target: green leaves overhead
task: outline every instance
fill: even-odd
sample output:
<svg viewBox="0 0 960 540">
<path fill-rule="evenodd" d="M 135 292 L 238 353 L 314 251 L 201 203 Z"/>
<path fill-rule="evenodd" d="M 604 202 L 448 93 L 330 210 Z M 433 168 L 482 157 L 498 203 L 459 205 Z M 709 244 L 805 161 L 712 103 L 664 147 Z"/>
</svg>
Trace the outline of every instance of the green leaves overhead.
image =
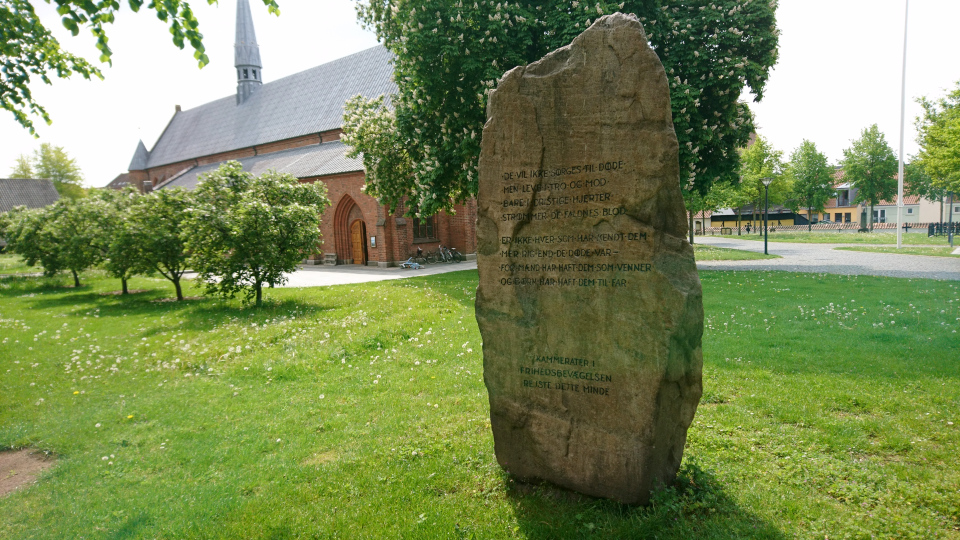
<svg viewBox="0 0 960 540">
<path fill-rule="evenodd" d="M 516 2 L 425 0 L 373 0 L 358 7 L 359 15 L 395 55 L 395 76 L 399 93 L 390 97 L 394 110 L 392 118 L 381 114 L 373 103 L 357 104 L 348 109 L 345 124 L 346 141 L 376 163 L 393 163 L 367 179 L 370 192 L 394 208 L 407 196 L 422 214 L 432 214 L 476 194 L 478 158 L 487 97 L 505 71 L 536 60 L 571 41 L 600 16 L 618 11 L 637 14 L 670 79 L 674 123 L 680 143 L 681 183 L 704 194 L 715 180 L 736 180 L 737 148 L 745 145 L 754 123 L 747 105 L 737 101 L 746 86 L 759 97 L 777 56 L 776 2 L 723 0 L 712 2 L 703 1 L 673 5 L 657 0 L 635 0 L 622 3 L 557 0 L 536 3 Z M 401 153 L 402 157 L 387 157 L 388 152 Z M 364 128 L 367 122 L 380 127 Z M 391 120 L 396 127 L 384 127 Z"/>
<path fill-rule="evenodd" d="M 31 78 L 35 76 L 45 83 L 51 84 L 50 73 L 59 78 L 68 78 L 76 73 L 88 80 L 92 77 L 103 78 L 101 71 L 85 59 L 62 50 L 59 42 L 37 16 L 33 6 L 40 0 L 0 0 L 0 90 L 0 107 L 12 113 L 17 122 L 36 136 L 32 116 L 38 116 L 50 125 L 51 120 L 45 109 L 35 101 L 30 90 L 30 85 L 36 82 Z M 99 62 L 110 63 L 112 54 L 105 26 L 115 22 L 115 14 L 121 7 L 120 0 L 43 0 L 55 4 L 63 26 L 76 37 L 84 26 L 94 35 L 96 48 L 100 51 Z M 198 22 L 188 0 L 153 0 L 146 7 L 154 11 L 158 19 L 168 24 L 174 45 L 182 49 L 189 43 L 200 68 L 209 63 L 203 44 Z M 270 13 L 279 15 L 279 8 L 275 0 L 263 0 Z M 127 5 L 136 13 L 143 6 L 143 0 L 127 0 Z M 211 6 L 217 0 L 206 0 Z"/>
</svg>

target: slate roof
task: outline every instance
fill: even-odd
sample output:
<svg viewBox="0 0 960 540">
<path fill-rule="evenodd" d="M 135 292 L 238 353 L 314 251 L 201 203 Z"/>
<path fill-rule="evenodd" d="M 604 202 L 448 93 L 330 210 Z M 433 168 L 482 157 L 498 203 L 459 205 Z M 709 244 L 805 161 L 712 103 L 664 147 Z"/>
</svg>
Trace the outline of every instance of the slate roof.
<svg viewBox="0 0 960 540">
<path fill-rule="evenodd" d="M 149 154 L 142 140 L 140 140 L 134 155 L 128 167 L 128 171 L 139 171 L 147 169 L 147 163 L 149 158 Z"/>
<path fill-rule="evenodd" d="M 269 170 L 290 174 L 298 178 L 303 178 L 357 171 L 363 171 L 363 165 L 361 159 L 352 159 L 344 157 L 349 148 L 339 140 L 235 160 L 240 162 L 244 170 L 258 176 Z M 192 168 L 160 185 L 157 189 L 179 187 L 190 190 L 195 188 L 201 175 L 211 172 L 219 167 L 221 162 Z"/>
<path fill-rule="evenodd" d="M 60 196 L 51 180 L 29 179 L 0 179 L 0 213 L 8 211 L 17 206 L 25 206 L 29 208 L 39 208 L 47 206 L 59 200 Z"/>
<path fill-rule="evenodd" d="M 235 94 L 176 114 L 148 156 L 147 168 L 174 163 L 190 159 L 340 128 L 342 123 L 344 101 L 358 94 L 369 98 L 396 93 L 396 86 L 392 79 L 391 53 L 381 45 L 354 54 L 263 85 L 242 104 L 237 105 Z"/>
<path fill-rule="evenodd" d="M 261 67 L 262 65 L 257 42 L 248 0 L 238 0 L 237 5 L 237 11 L 235 53 L 235 66 L 252 66 Z"/>
</svg>

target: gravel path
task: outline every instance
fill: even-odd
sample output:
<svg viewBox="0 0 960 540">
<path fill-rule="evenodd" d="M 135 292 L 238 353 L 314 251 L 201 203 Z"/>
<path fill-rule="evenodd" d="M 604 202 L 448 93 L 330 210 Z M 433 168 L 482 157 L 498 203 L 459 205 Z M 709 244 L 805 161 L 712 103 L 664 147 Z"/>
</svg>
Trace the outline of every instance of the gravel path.
<svg viewBox="0 0 960 540">
<path fill-rule="evenodd" d="M 960 260 L 949 257 L 941 257 L 846 251 L 833 249 L 842 246 L 863 246 L 859 244 L 814 244 L 770 242 L 768 252 L 784 258 L 778 259 L 735 261 L 703 261 L 697 263 L 698 269 L 725 270 L 774 270 L 796 272 L 827 273 L 846 275 L 865 275 L 946 280 L 960 280 Z M 697 243 L 719 247 L 738 249 L 763 253 L 763 242 L 743 240 L 727 237 L 707 237 L 696 237 Z"/>
</svg>

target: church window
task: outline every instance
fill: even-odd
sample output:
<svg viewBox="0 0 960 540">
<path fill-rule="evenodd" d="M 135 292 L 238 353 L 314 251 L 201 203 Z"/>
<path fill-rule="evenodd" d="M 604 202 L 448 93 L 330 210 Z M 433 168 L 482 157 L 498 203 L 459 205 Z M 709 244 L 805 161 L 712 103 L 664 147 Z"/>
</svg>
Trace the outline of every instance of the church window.
<svg viewBox="0 0 960 540">
<path fill-rule="evenodd" d="M 248 69 L 244 68 L 243 71 L 243 77 L 244 79 L 248 79 L 249 77 Z"/>
<path fill-rule="evenodd" d="M 253 69 L 255 70 L 252 70 L 253 78 L 255 81 L 257 78 L 257 70 Z"/>
<path fill-rule="evenodd" d="M 413 218 L 414 236 L 413 234 L 415 240 L 435 239 L 435 231 L 434 216 L 423 218 Z"/>
</svg>

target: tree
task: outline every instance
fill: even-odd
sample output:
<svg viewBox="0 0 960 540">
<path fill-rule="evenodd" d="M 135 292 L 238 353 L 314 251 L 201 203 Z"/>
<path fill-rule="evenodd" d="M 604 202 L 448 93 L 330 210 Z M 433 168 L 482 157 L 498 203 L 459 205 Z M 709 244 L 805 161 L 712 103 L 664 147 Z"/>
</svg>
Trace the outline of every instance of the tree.
<svg viewBox="0 0 960 540">
<path fill-rule="evenodd" d="M 92 189 L 92 194 L 86 202 L 92 206 L 96 216 L 98 232 L 94 244 L 100 251 L 105 268 L 112 276 L 121 280 L 122 294 L 128 294 L 128 280 L 143 266 L 136 255 L 136 240 L 131 232 L 128 216 L 129 209 L 140 199 L 140 193 L 136 188 L 128 187 L 122 190 L 106 189 Z"/>
<path fill-rule="evenodd" d="M 137 271 L 156 271 L 174 285 L 178 302 L 184 299 L 180 281 L 188 266 L 188 257 L 184 240 L 191 232 L 186 227 L 188 212 L 193 203 L 192 193 L 180 188 L 158 190 L 149 196 L 139 198 L 129 211 L 125 231 L 129 236 L 133 257 L 137 261 Z"/>
<path fill-rule="evenodd" d="M 63 147 L 53 145 L 49 143 L 43 143 L 34 153 L 32 161 L 33 169 L 37 177 L 52 180 L 58 192 L 63 197 L 75 199 L 85 196 L 85 191 L 82 186 L 83 177 L 75 159 L 70 157 Z"/>
<path fill-rule="evenodd" d="M 320 236 L 320 215 L 329 204 L 324 183 L 299 183 L 294 176 L 269 171 L 258 178 L 244 171 L 237 161 L 229 161 L 215 171 L 204 176 L 195 191 L 195 204 L 188 212 L 189 217 L 183 229 L 192 267 L 198 274 L 197 278 L 207 292 L 231 298 L 243 290 L 246 302 L 255 297 L 257 307 L 262 304 L 262 285 L 274 286 L 288 281 L 284 274 L 294 271 L 305 255 L 317 249 Z"/>
<path fill-rule="evenodd" d="M 940 206 L 939 218 L 938 221 L 944 221 L 943 206 L 948 194 L 947 188 L 935 184 L 932 177 L 928 174 L 922 162 L 915 158 L 905 165 L 904 177 L 904 190 L 907 195 L 915 195 L 932 202 L 938 202 Z"/>
<path fill-rule="evenodd" d="M 4 236 L 7 243 L 7 250 L 21 255 L 28 266 L 34 266 L 39 263 L 44 268 L 44 275 L 48 277 L 52 276 L 63 269 L 55 241 L 50 235 L 44 232 L 44 228 L 48 220 L 48 208 L 29 209 L 24 206 L 18 206 L 6 213 Z"/>
<path fill-rule="evenodd" d="M 744 206 L 750 204 L 753 200 L 749 191 L 742 183 L 738 182 L 725 181 L 714 183 L 708 195 L 708 200 L 713 201 L 713 209 L 722 208 L 728 208 L 735 209 L 737 213 L 737 221 L 738 235 L 741 234 L 742 211 Z"/>
<path fill-rule="evenodd" d="M 399 91 L 390 98 L 394 114 L 382 112 L 383 102 L 354 103 L 346 112 L 343 140 L 374 163 L 390 164 L 368 172 L 367 191 L 394 210 L 405 197 L 413 201 L 409 206 L 428 216 L 476 194 L 478 158 L 487 97 L 505 70 L 537 60 L 548 52 L 570 42 L 600 15 L 618 10 L 638 15 L 670 79 L 673 119 L 680 146 L 681 184 L 704 195 L 714 181 L 736 179 L 738 157 L 735 149 L 745 144 L 754 127 L 748 105 L 737 100 L 747 85 L 760 100 L 770 70 L 777 58 L 776 2 L 728 0 L 668 5 L 662 0 L 631 0 L 624 3 L 553 0 L 534 3 L 516 2 L 425 0 L 373 0 L 358 6 L 359 17 L 395 55 L 395 77 Z"/>
<path fill-rule="evenodd" d="M 873 231 L 873 216 L 874 206 L 882 201 L 890 199 L 897 193 L 898 160 L 876 124 L 862 130 L 860 139 L 852 141 L 852 146 L 844 151 L 843 169 L 845 177 L 857 190 L 856 202 L 863 202 L 870 206 L 869 218 L 870 230 Z"/>
<path fill-rule="evenodd" d="M 804 139 L 800 146 L 794 150 L 790 157 L 790 161 L 786 168 L 787 173 L 792 182 L 792 192 L 790 197 L 799 208 L 807 208 L 808 230 L 812 230 L 812 216 L 814 211 L 823 212 L 825 205 L 836 191 L 833 182 L 832 170 L 825 155 L 817 150 L 814 143 Z"/>
<path fill-rule="evenodd" d="M 21 255 L 28 266 L 42 265 L 46 276 L 52 276 L 62 270 L 70 270 L 76 287 L 80 287 L 79 273 L 101 262 L 103 255 L 97 244 L 99 229 L 99 210 L 95 201 L 83 200 L 60 199 L 54 204 L 42 209 L 27 209 L 20 206 L 11 213 L 8 240 L 10 250 Z"/>
<path fill-rule="evenodd" d="M 762 218 L 766 192 L 769 191 L 769 199 L 775 204 L 785 203 L 790 192 L 790 184 L 789 179 L 782 175 L 783 168 L 781 151 L 774 149 L 767 139 L 758 134 L 753 144 L 748 146 L 740 151 L 740 184 L 742 192 L 742 197 L 753 203 L 753 213 L 752 222 Z M 769 187 L 765 187 L 761 181 L 765 178 L 774 178 Z"/>
<path fill-rule="evenodd" d="M 76 73 L 88 80 L 92 77 L 104 78 L 99 69 L 89 62 L 62 49 L 60 44 L 39 18 L 33 6 L 38 0 L 3 0 L 0 4 L 0 56 L 3 60 L 3 75 L 0 79 L 0 106 L 11 113 L 21 125 L 36 136 L 35 128 L 31 116 L 40 116 L 48 125 L 51 120 L 45 109 L 33 97 L 30 87 L 35 75 L 45 84 L 51 84 L 51 77 L 68 78 Z M 94 2 L 89 0 L 55 0 L 62 25 L 76 37 L 82 27 L 88 28 L 96 40 L 96 47 L 101 53 L 99 61 L 109 63 L 112 55 L 105 26 L 114 22 L 116 13 L 121 7 L 120 0 Z M 199 25 L 188 2 L 184 0 L 150 1 L 146 9 L 152 10 L 161 21 L 168 24 L 174 45 L 182 50 L 188 41 L 194 50 L 194 56 L 201 68 L 210 62 L 204 51 Z M 136 12 L 143 6 L 145 0 L 126 0 L 129 7 Z M 263 0 L 271 13 L 280 14 L 275 0 Z M 211 5 L 217 0 L 206 0 Z"/>
<path fill-rule="evenodd" d="M 14 166 L 9 174 L 9 178 L 18 179 L 30 179 L 35 178 L 31 159 L 27 156 L 21 153 L 17 158 Z"/>
<path fill-rule="evenodd" d="M 918 134 L 917 141 L 921 147 L 919 158 L 926 172 L 933 180 L 933 184 L 955 193 L 960 192 L 960 81 L 957 87 L 945 97 L 935 101 L 923 97 L 918 100 L 924 110 L 923 116 L 916 119 Z"/>
</svg>

